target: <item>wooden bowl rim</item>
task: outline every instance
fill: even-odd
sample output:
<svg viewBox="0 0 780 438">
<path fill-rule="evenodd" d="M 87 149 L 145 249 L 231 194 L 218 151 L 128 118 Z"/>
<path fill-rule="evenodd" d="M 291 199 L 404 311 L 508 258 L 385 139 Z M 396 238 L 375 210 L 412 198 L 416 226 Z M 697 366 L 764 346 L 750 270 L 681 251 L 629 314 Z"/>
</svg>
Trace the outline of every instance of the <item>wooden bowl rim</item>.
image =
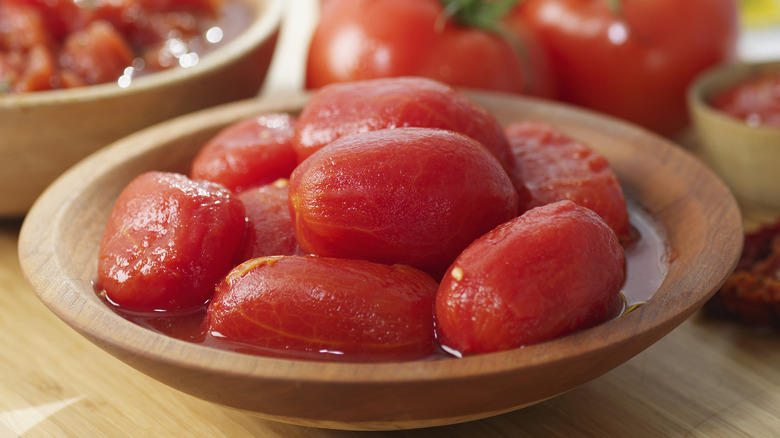
<svg viewBox="0 0 780 438">
<path fill-rule="evenodd" d="M 780 75 L 780 60 L 771 60 L 756 62 L 736 62 L 713 67 L 701 73 L 688 87 L 687 98 L 691 112 L 697 112 L 712 120 L 717 125 L 723 125 L 732 129 L 740 129 L 744 135 L 757 135 L 770 138 L 780 136 L 780 128 L 764 125 L 752 126 L 737 118 L 729 115 L 713 107 L 709 101 L 712 97 L 744 81 L 768 72 L 774 72 Z"/>
<path fill-rule="evenodd" d="M 262 13 L 255 16 L 249 27 L 223 46 L 199 59 L 198 65 L 188 68 L 176 67 L 136 78 L 130 87 L 123 88 L 114 83 L 106 83 L 69 89 L 48 90 L 26 93 L 0 96 L 0 109 L 19 110 L 37 107 L 51 106 L 112 98 L 122 95 L 144 93 L 151 89 L 170 87 L 208 74 L 214 70 L 220 69 L 251 52 L 254 48 L 271 37 L 281 24 L 284 0 L 234 0 L 247 4 L 254 10 L 261 6 Z"/>
<path fill-rule="evenodd" d="M 87 299 L 73 279 L 62 276 L 57 257 L 57 234 L 67 213 L 68 193 L 75 196 L 91 183 L 84 174 L 98 175 L 108 173 L 124 161 L 141 155 L 176 136 L 186 126 L 208 127 L 226 124 L 240 117 L 272 110 L 297 111 L 307 99 L 307 95 L 276 97 L 232 103 L 186 115 L 131 135 L 91 155 L 63 175 L 42 194 L 25 219 L 19 239 L 20 256 L 24 273 L 41 301 L 65 322 L 94 342 L 110 350 L 120 350 L 129 355 L 139 355 L 164 363 L 227 375 L 255 379 L 332 384 L 351 384 L 393 382 L 423 382 L 441 379 L 460 381 L 487 375 L 506 375 L 571 360 L 575 357 L 592 356 L 631 342 L 634 335 L 645 332 L 657 332 L 659 338 L 681 323 L 700 307 L 723 282 L 736 264 L 741 247 L 742 225 L 736 202 L 723 183 L 691 155 L 667 140 L 624 122 L 564 105 L 522 97 L 509 97 L 496 94 L 474 92 L 473 96 L 488 101 L 532 106 L 542 111 L 554 111 L 563 117 L 597 125 L 608 125 L 628 138 L 646 138 L 657 151 L 658 160 L 687 162 L 693 170 L 679 177 L 686 180 L 704 179 L 694 186 L 716 195 L 726 213 L 721 219 L 724 233 L 717 233 L 712 222 L 704 223 L 702 233 L 727 241 L 730 251 L 721 252 L 714 262 L 717 272 L 696 283 L 693 292 L 678 290 L 682 304 L 673 313 L 657 318 L 665 310 L 659 301 L 653 300 L 622 317 L 587 330 L 550 341 L 513 350 L 454 359 L 377 363 L 343 363 L 271 358 L 228 352 L 171 338 L 148 330 L 125 320 L 97 301 Z M 672 283 L 668 274 L 660 289 L 688 287 L 681 276 Z M 89 324 L 73 326 L 73 312 L 89 312 Z M 682 258 L 699 254 L 700 248 L 683 249 Z M 697 274 L 713 266 L 685 266 Z M 31 254 L 42 261 L 37 264 L 24 259 Z M 62 302 L 60 290 L 68 292 L 68 302 Z M 42 234 L 32 234 L 32 229 L 47 231 Z"/>
</svg>

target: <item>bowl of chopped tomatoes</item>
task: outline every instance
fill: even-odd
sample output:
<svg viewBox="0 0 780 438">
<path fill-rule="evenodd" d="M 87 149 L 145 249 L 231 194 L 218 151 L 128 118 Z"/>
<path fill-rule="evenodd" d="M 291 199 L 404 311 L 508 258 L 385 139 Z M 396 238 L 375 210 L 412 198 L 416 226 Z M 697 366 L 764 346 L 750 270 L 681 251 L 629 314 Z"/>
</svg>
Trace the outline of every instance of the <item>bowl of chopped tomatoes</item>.
<svg viewBox="0 0 780 438">
<path fill-rule="evenodd" d="M 780 210 L 780 175 L 776 166 L 780 159 L 780 61 L 734 63 L 704 72 L 690 87 L 688 97 L 699 152 L 704 159 L 727 184 L 747 210 L 758 216 L 776 215 Z"/>
<path fill-rule="evenodd" d="M 571 390 L 613 369 L 662 338 L 702 306 L 733 271 L 743 243 L 740 211 L 725 185 L 698 160 L 667 140 L 621 121 L 568 106 L 512 95 L 458 90 L 428 79 L 406 77 L 330 85 L 309 94 L 237 102 L 186 115 L 123 138 L 73 166 L 45 191 L 29 212 L 20 232 L 19 253 L 22 269 L 41 301 L 67 324 L 111 354 L 165 384 L 196 397 L 281 422 L 333 429 L 388 430 L 417 428 L 465 422 L 523 408 Z"/>
<path fill-rule="evenodd" d="M 45 187 L 66 169 L 93 151 L 139 129 L 176 116 L 211 106 L 256 95 L 261 87 L 273 53 L 281 18 L 282 0 L 242 0 L 82 2 L 66 1 L 10 0 L 0 3 L 0 161 L 0 215 L 6 217 L 22 216 Z"/>
</svg>

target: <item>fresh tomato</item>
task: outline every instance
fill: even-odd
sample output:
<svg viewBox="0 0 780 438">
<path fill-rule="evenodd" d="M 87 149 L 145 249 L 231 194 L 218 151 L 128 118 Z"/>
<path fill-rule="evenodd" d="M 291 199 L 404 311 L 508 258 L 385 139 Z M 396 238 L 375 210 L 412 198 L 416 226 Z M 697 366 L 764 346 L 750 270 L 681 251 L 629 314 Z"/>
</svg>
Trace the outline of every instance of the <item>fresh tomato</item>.
<svg viewBox="0 0 780 438">
<path fill-rule="evenodd" d="M 501 14 L 491 12 L 490 6 L 501 2 L 470 2 L 486 6 L 480 11 L 475 12 L 464 10 L 453 16 L 446 15 L 445 5 L 459 2 L 436 0 L 329 0 L 322 5 L 319 23 L 312 37 L 308 57 L 306 83 L 308 88 L 317 88 L 330 83 L 399 76 L 420 76 L 432 78 L 454 86 L 485 89 L 546 96 L 552 95 L 554 86 L 550 79 L 546 57 L 530 34 L 517 26 L 510 26 L 503 32 L 497 24 Z M 486 20 L 479 25 L 465 24 L 480 19 Z"/>
<path fill-rule="evenodd" d="M 560 99 L 625 119 L 666 135 L 675 134 L 688 123 L 685 101 L 686 86 L 704 69 L 729 60 L 734 56 L 738 32 L 737 9 L 734 0 L 526 0 L 518 6 L 512 17 L 529 27 L 547 52 L 557 77 Z"/>
</svg>

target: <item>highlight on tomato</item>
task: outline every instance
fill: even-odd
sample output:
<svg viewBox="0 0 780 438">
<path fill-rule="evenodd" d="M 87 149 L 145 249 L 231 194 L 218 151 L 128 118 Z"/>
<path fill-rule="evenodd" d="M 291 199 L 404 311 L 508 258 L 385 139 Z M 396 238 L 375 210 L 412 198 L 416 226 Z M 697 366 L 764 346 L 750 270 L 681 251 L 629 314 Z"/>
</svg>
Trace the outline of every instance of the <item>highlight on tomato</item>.
<svg viewBox="0 0 780 438">
<path fill-rule="evenodd" d="M 738 13 L 735 0 L 525 0 L 519 4 L 509 17 L 523 24 L 532 32 L 550 58 L 558 87 L 558 99 L 625 119 L 665 135 L 674 135 L 688 124 L 685 96 L 686 88 L 699 73 L 713 66 L 732 60 L 735 56 L 738 33 Z"/>
</svg>

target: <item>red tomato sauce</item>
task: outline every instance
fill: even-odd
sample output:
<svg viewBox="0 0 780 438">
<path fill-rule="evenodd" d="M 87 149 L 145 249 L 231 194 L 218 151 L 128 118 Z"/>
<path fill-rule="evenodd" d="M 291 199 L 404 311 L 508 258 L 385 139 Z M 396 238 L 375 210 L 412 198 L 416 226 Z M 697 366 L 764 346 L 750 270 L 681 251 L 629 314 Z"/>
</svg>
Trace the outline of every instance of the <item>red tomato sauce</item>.
<svg viewBox="0 0 780 438">
<path fill-rule="evenodd" d="M 624 246 L 626 262 L 626 279 L 621 291 L 625 298 L 623 314 L 648 301 L 662 283 L 668 270 L 669 247 L 662 226 L 655 221 L 651 214 L 628 199 L 629 216 L 635 236 L 634 240 Z M 185 341 L 225 350 L 254 355 L 292 359 L 327 361 L 344 361 L 339 352 L 330 351 L 324 352 L 283 351 L 261 348 L 255 346 L 231 343 L 219 339 L 209 335 L 203 323 L 206 313 L 206 306 L 185 312 L 158 314 L 125 311 L 110 303 L 101 296 L 102 300 L 113 310 L 122 317 L 140 326 L 161 334 Z M 434 345 L 435 354 L 429 359 L 441 359 L 454 357 L 441 349 L 438 345 Z M 350 360 L 375 361 L 372 357 L 361 356 L 358 360 L 352 355 Z"/>
<path fill-rule="evenodd" d="M 713 107 L 731 116 L 742 120 L 751 126 L 764 126 L 780 128 L 780 72 L 770 74 L 764 74 L 741 83 L 734 87 L 714 97 L 710 103 Z"/>
<path fill-rule="evenodd" d="M 79 87 L 116 81 L 122 87 L 129 86 L 133 78 L 177 66 L 188 67 L 196 65 L 200 57 L 218 48 L 248 27 L 251 17 L 245 5 L 238 1 L 206 0 L 125 0 L 115 1 L 101 0 L 89 2 L 74 0 L 3 0 L 0 4 L 0 95 Z"/>
</svg>

